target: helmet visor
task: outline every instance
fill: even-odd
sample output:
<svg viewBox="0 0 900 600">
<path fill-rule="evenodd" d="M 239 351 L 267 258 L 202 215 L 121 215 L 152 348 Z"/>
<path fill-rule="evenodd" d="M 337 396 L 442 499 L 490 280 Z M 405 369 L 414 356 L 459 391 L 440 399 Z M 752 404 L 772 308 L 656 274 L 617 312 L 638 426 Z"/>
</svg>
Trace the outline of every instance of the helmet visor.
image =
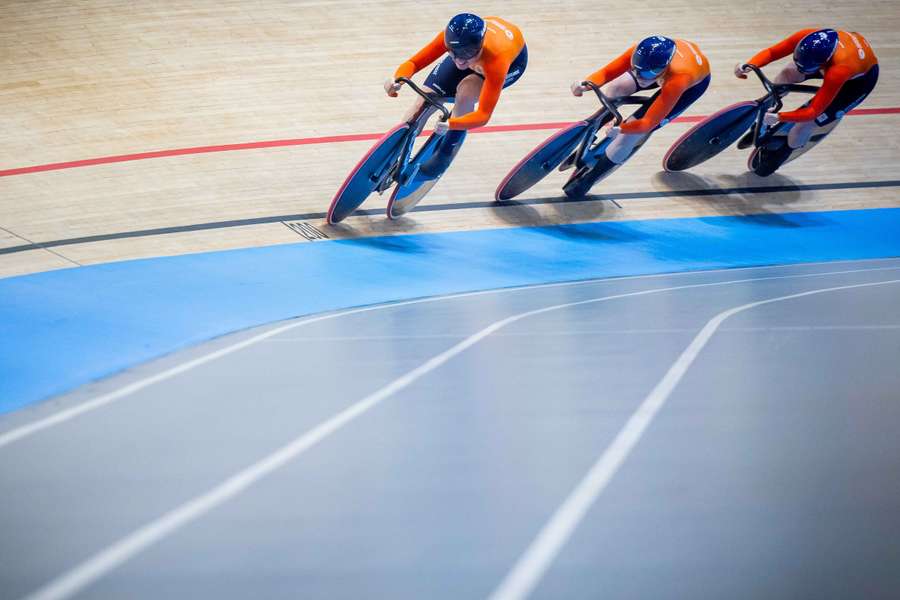
<svg viewBox="0 0 900 600">
<path fill-rule="evenodd" d="M 481 52 L 481 47 L 463 47 L 457 48 L 449 47 L 448 52 L 453 59 L 469 60 L 477 56 Z"/>
<path fill-rule="evenodd" d="M 795 58 L 794 62 L 799 71 L 804 74 L 810 74 L 815 72 L 821 68 L 821 64 L 805 64 Z"/>
<path fill-rule="evenodd" d="M 660 77 L 667 68 L 663 67 L 654 69 L 643 69 L 632 66 L 632 72 L 635 77 L 641 80 L 647 81 L 654 80 Z"/>
</svg>

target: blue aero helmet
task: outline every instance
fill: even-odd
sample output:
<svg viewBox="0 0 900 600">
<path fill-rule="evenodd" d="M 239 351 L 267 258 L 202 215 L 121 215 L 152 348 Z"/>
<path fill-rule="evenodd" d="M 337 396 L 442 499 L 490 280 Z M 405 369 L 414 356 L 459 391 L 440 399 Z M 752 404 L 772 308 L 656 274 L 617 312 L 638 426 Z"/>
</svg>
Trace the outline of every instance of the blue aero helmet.
<svg viewBox="0 0 900 600">
<path fill-rule="evenodd" d="M 806 35 L 795 47 L 793 58 L 795 64 L 801 73 L 808 74 L 815 72 L 831 59 L 838 45 L 838 33 L 832 29 L 822 29 Z"/>
<path fill-rule="evenodd" d="M 675 40 L 662 36 L 650 36 L 640 41 L 633 52 L 631 59 L 632 73 L 639 79 L 647 81 L 657 79 L 669 65 L 675 53 L 676 47 Z"/>
<path fill-rule="evenodd" d="M 469 13 L 462 13 L 453 17 L 445 28 L 444 37 L 445 46 L 452 57 L 456 59 L 467 60 L 474 58 L 482 49 L 486 28 L 485 21 L 476 15 Z"/>
</svg>

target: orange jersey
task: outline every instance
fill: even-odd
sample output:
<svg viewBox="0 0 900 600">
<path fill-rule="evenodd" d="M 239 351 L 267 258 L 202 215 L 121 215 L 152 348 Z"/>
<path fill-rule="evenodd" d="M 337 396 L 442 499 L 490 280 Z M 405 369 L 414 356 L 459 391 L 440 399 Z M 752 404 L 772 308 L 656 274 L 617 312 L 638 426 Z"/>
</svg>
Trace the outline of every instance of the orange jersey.
<svg viewBox="0 0 900 600">
<path fill-rule="evenodd" d="M 471 113 L 449 120 L 449 128 L 455 130 L 464 130 L 482 126 L 488 122 L 499 99 L 509 67 L 518 56 L 525 44 L 524 38 L 520 30 L 514 25 L 498 17 L 485 17 L 486 31 L 482 53 L 476 63 L 470 68 L 485 77 L 478 101 L 477 109 Z M 447 52 L 444 42 L 444 32 L 440 31 L 432 41 L 407 61 L 400 65 L 395 73 L 395 77 L 410 77 L 435 61 Z"/>
<path fill-rule="evenodd" d="M 708 61 L 695 44 L 681 39 L 675 39 L 676 51 L 669 66 L 660 82 L 660 94 L 646 112 L 643 118 L 624 122 L 621 126 L 621 132 L 631 134 L 649 132 L 659 125 L 667 116 L 685 91 L 710 75 L 710 67 Z M 630 69 L 632 55 L 637 45 L 631 47 L 607 65 L 586 78 L 597 85 L 602 85 L 621 75 Z"/>
<path fill-rule="evenodd" d="M 838 46 L 830 60 L 822 68 L 824 72 L 823 84 L 807 106 L 800 109 L 779 114 L 780 120 L 790 122 L 802 122 L 814 120 L 824 112 L 835 98 L 846 81 L 864 74 L 877 64 L 878 60 L 866 39 L 858 33 L 838 31 Z M 774 61 L 792 54 L 797 45 L 805 36 L 819 30 L 811 28 L 801 30 L 771 47 L 763 50 L 750 59 L 747 63 L 762 67 Z"/>
</svg>

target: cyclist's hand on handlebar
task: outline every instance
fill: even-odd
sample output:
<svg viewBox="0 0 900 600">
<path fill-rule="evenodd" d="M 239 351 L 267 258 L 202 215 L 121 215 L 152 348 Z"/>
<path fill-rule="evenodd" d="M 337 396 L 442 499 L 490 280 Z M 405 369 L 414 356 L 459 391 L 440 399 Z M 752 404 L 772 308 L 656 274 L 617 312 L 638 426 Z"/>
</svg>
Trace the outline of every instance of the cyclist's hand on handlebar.
<svg viewBox="0 0 900 600">
<path fill-rule="evenodd" d="M 747 79 L 747 74 L 750 70 L 749 65 L 745 63 L 737 63 L 734 70 L 735 76 L 741 79 Z"/>
<path fill-rule="evenodd" d="M 445 134 L 449 129 L 449 123 L 446 121 L 439 121 L 434 125 L 434 134 L 441 136 Z"/>
<path fill-rule="evenodd" d="M 581 85 L 581 82 L 577 81 L 571 84 L 570 88 L 573 95 L 577 97 L 581 97 L 586 89 L 585 87 Z"/>
<path fill-rule="evenodd" d="M 401 88 L 403 84 L 395 82 L 394 77 L 390 77 L 385 80 L 384 85 L 384 89 L 388 96 L 393 97 L 397 97 L 399 89 Z"/>
<path fill-rule="evenodd" d="M 766 126 L 770 127 L 778 123 L 780 119 L 777 113 L 768 112 L 763 115 L 763 120 Z"/>
<path fill-rule="evenodd" d="M 618 126 L 612 124 L 606 128 L 606 135 L 609 140 L 614 140 L 621 132 L 621 128 Z"/>
</svg>

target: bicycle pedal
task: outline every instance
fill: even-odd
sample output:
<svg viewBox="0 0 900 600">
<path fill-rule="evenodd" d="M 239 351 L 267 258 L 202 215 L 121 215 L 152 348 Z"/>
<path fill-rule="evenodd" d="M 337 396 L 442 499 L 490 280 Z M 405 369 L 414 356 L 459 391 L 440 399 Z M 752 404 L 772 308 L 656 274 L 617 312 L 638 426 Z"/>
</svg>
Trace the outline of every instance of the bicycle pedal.
<svg viewBox="0 0 900 600">
<path fill-rule="evenodd" d="M 394 178 L 390 176 L 386 176 L 379 184 L 376 188 L 376 190 L 380 196 L 387 190 L 392 187 L 395 182 Z"/>
<path fill-rule="evenodd" d="M 571 168 L 575 165 L 577 154 L 577 152 L 573 152 L 561 163 L 558 169 L 561 173 L 562 172 Z"/>
<path fill-rule="evenodd" d="M 383 177 L 375 189 L 381 195 L 385 191 L 393 186 L 398 180 L 402 174 L 398 164 L 394 164 Z"/>
<path fill-rule="evenodd" d="M 753 131 L 752 129 L 744 135 L 738 142 L 737 147 L 739 149 L 745 149 L 751 147 L 753 144 Z"/>
</svg>

